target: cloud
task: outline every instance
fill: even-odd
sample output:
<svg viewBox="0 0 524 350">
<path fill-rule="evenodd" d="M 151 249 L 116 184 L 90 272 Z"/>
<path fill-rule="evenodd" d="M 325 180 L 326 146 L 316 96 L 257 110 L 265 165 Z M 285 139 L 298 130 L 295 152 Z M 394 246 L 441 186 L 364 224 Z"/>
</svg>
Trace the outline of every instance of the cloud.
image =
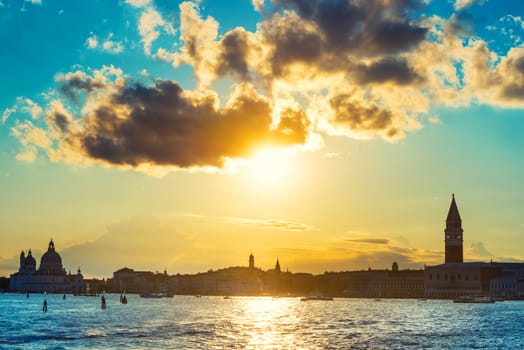
<svg viewBox="0 0 524 350">
<path fill-rule="evenodd" d="M 359 248 L 351 248 L 351 246 L 344 246 L 338 245 L 320 249 L 314 248 L 289 248 L 285 247 L 273 249 L 273 255 L 279 256 L 281 265 L 285 267 L 290 267 L 295 272 L 311 272 L 320 273 L 324 271 L 345 271 L 375 269 L 390 269 L 393 262 L 396 261 L 401 269 L 423 269 L 424 265 L 432 265 L 441 263 L 443 256 L 443 252 L 437 252 L 419 249 L 408 248 L 396 249 L 399 247 L 381 244 L 373 244 L 374 249 L 369 249 L 363 250 Z"/>
<path fill-rule="evenodd" d="M 184 63 L 190 64 L 193 66 L 202 86 L 207 87 L 215 77 L 215 72 L 217 63 L 218 47 L 215 41 L 218 35 L 218 22 L 211 16 L 204 20 L 200 17 L 197 4 L 187 1 L 180 4 L 180 39 L 183 43 L 179 53 L 173 56 L 175 66 Z M 230 36 L 229 32 L 226 36 Z M 224 66 L 228 66 L 225 62 Z"/>
<path fill-rule="evenodd" d="M 99 41 L 96 35 L 92 34 L 91 36 L 86 39 L 85 46 L 90 49 L 99 49 L 106 52 L 114 54 L 120 53 L 124 51 L 124 47 L 122 42 L 112 40 L 114 33 L 109 33 L 107 37 L 104 41 L 100 42 Z"/>
<path fill-rule="evenodd" d="M 454 7 L 455 10 L 463 10 L 468 8 L 475 4 L 482 5 L 488 0 L 455 0 Z"/>
<path fill-rule="evenodd" d="M 28 98 L 18 97 L 15 103 L 12 107 L 4 109 L 1 115 L 0 120 L 3 125 L 11 115 L 16 113 L 21 112 L 29 114 L 33 120 L 39 119 L 43 112 L 42 107 L 37 103 Z"/>
<path fill-rule="evenodd" d="M 21 143 L 25 145 L 29 144 L 41 147 L 46 149 L 50 144 L 50 140 L 46 133 L 43 129 L 35 128 L 33 124 L 29 121 L 26 121 L 22 123 L 17 123 L 11 130 L 11 134 L 19 139 Z"/>
<path fill-rule="evenodd" d="M 493 254 L 486 249 L 483 242 L 475 242 L 470 245 L 467 250 L 467 255 L 471 257 L 481 257 L 485 258 L 489 257 L 493 257 Z"/>
<path fill-rule="evenodd" d="M 151 0 L 125 0 L 125 4 L 126 3 L 135 7 L 139 7 L 138 8 L 147 6 L 148 5 L 151 3 Z"/>
<path fill-rule="evenodd" d="M 283 220 L 271 219 L 266 219 L 266 220 L 246 218 L 230 217 L 232 218 L 225 218 L 226 220 L 234 223 L 238 223 L 242 225 L 252 226 L 257 228 L 264 229 L 274 230 L 274 229 L 286 231 L 302 232 L 311 230 L 313 228 L 310 226 L 305 224 L 287 221 Z"/>
<path fill-rule="evenodd" d="M 256 10 L 260 12 L 261 11 L 264 9 L 264 0 L 251 0 L 252 2 L 252 4 L 255 9 Z"/>
<path fill-rule="evenodd" d="M 161 28 L 165 33 L 174 35 L 175 31 L 172 25 L 164 20 L 159 12 L 151 7 L 147 7 L 142 13 L 139 20 L 138 29 L 142 42 L 144 46 L 144 51 L 146 55 L 151 55 L 151 47 L 154 41 L 160 37 L 160 32 L 157 28 Z"/>
<path fill-rule="evenodd" d="M 176 82 L 168 80 L 156 80 L 152 86 L 125 82 L 120 71 L 107 66 L 103 71 L 97 71 L 92 76 L 80 71 L 57 76 L 57 81 L 64 96 L 75 104 L 79 104 L 82 114 L 80 118 L 74 118 L 63 102 L 57 101 L 47 109 L 46 127 L 37 127 L 30 123 L 19 124 L 12 133 L 24 145 L 33 145 L 42 148 L 53 161 L 98 163 L 136 169 L 151 167 L 178 168 L 225 168 L 229 159 L 249 157 L 263 147 L 290 147 L 303 145 L 309 136 L 309 122 L 303 111 L 288 108 L 278 111 L 278 121 L 273 120 L 273 107 L 269 99 L 257 93 L 251 85 L 244 83 L 235 86 L 227 103 L 221 107 L 216 94 L 209 90 L 188 91 L 181 88 Z M 35 134 L 46 136 L 47 143 L 38 142 L 28 136 Z"/>
<path fill-rule="evenodd" d="M 12 108 L 7 108 L 2 112 L 1 119 L 3 125 L 6 121 L 7 121 L 11 114 L 15 113 L 18 110 L 14 107 L 10 107 Z"/>
<path fill-rule="evenodd" d="M 357 239 L 346 239 L 347 242 L 359 243 L 378 244 L 382 244 L 386 245 L 389 244 L 390 240 L 386 239 L 378 238 L 359 238 Z"/>
<path fill-rule="evenodd" d="M 355 68 L 355 74 L 357 78 L 357 81 L 363 84 L 376 83 L 384 83 L 391 82 L 397 85 L 408 85 L 422 80 L 422 77 L 411 67 L 409 65 L 408 61 L 404 58 L 398 58 L 386 57 L 367 65 L 360 65 Z"/>
<path fill-rule="evenodd" d="M 30 3 L 34 5 L 42 5 L 42 0 L 23 0 L 26 2 Z"/>
<path fill-rule="evenodd" d="M 122 42 L 112 40 L 113 34 L 114 33 L 109 33 L 108 37 L 107 38 L 101 45 L 101 47 L 104 51 L 115 54 L 120 53 L 124 51 L 124 47 L 122 43 Z"/>
<path fill-rule="evenodd" d="M 179 44 L 153 49 L 153 45 L 162 34 L 175 35 L 175 29 L 150 2 L 135 0 L 126 3 L 139 8 L 138 29 L 146 55 L 171 63 L 175 68 L 185 63 L 193 68 L 198 84 L 195 91 L 185 90 L 175 82 L 161 79 L 149 86 L 137 83 L 122 75 L 108 79 L 101 73 L 96 76 L 77 71 L 57 79 L 68 115 L 74 115 L 65 126 L 64 120 L 47 114 L 47 125 L 34 127 L 54 131 L 51 145 L 45 151 L 55 161 L 80 161 L 136 169 L 156 167 L 167 168 L 224 168 L 229 159 L 249 157 L 255 149 L 269 144 L 287 147 L 303 145 L 306 139 L 321 139 L 322 135 L 341 135 L 358 139 L 381 138 L 392 142 L 405 137 L 409 132 L 439 120 L 430 112 L 441 106 L 461 107 L 473 104 L 486 104 L 512 108 L 524 108 L 524 48 L 516 47 L 503 52 L 492 49 L 489 43 L 474 34 L 474 20 L 463 11 L 457 11 L 446 18 L 424 13 L 426 2 L 403 0 L 373 1 L 347 0 L 275 0 L 271 2 L 252 1 L 253 6 L 263 13 L 263 18 L 254 31 L 239 27 L 219 32 L 219 23 L 214 17 L 200 14 L 199 1 L 185 1 L 180 4 Z M 91 34 L 85 46 L 116 51 L 123 50 L 110 36 L 104 41 Z M 212 88 L 217 80 L 233 85 L 229 103 L 220 105 L 218 95 Z M 455 5 L 461 8 L 472 5 L 473 1 L 455 1 Z M 13 112 L 5 109 L 1 119 L 6 120 Z M 238 124 L 238 131 L 233 129 L 233 124 Z"/>
<path fill-rule="evenodd" d="M 86 39 L 86 44 L 85 42 L 86 47 L 91 48 L 89 49 L 94 49 L 98 47 L 98 40 L 96 36 L 97 35 L 92 34 L 91 36 Z"/>
</svg>

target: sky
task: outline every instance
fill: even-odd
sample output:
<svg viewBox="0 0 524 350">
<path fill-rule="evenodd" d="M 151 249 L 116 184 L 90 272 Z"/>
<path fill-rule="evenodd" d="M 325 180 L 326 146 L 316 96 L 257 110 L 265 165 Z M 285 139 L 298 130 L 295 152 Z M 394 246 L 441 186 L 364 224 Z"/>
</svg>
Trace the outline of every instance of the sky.
<svg viewBox="0 0 524 350">
<path fill-rule="evenodd" d="M 524 3 L 512 0 L 196 0 L 192 1 L 160 0 L 0 0 L 0 276 L 17 271 L 19 251 L 31 249 L 38 262 L 52 237 L 67 270 L 81 269 L 86 277 L 108 277 L 120 267 L 175 273 L 192 273 L 231 266 L 247 266 L 249 253 L 254 253 L 256 267 L 270 269 L 278 258 L 284 270 L 315 273 L 389 267 L 394 260 L 405 270 L 443 262 L 445 218 L 454 192 L 464 227 L 464 256 L 467 261 L 523 261 L 524 213 Z"/>
</svg>

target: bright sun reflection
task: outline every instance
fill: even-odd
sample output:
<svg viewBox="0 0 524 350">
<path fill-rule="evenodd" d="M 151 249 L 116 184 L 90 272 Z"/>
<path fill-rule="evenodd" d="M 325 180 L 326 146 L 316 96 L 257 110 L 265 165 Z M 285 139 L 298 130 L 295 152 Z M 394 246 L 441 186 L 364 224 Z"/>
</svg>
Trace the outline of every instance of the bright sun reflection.
<svg viewBox="0 0 524 350">
<path fill-rule="evenodd" d="M 258 348 L 262 349 L 269 348 L 294 348 L 294 345 L 297 341 L 289 328 L 295 328 L 300 321 L 297 317 L 295 308 L 298 299 L 294 298 L 281 298 L 277 299 L 256 297 L 257 298 L 246 298 L 242 300 L 244 323 L 246 327 L 245 331 L 248 333 L 250 338 L 248 348 Z"/>
<path fill-rule="evenodd" d="M 264 188 L 270 188 L 285 185 L 292 178 L 293 166 L 292 167 L 293 157 L 292 153 L 281 150 L 276 149 L 272 150 L 266 150 L 258 152 L 249 162 L 249 168 L 251 176 L 254 180 L 257 186 Z"/>
</svg>

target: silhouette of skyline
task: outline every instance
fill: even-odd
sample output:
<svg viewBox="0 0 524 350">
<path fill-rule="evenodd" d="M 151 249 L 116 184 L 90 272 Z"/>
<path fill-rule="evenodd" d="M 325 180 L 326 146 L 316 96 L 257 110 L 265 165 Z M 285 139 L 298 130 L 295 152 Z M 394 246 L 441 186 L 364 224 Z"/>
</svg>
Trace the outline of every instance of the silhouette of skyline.
<svg viewBox="0 0 524 350">
<path fill-rule="evenodd" d="M 5 50 L 0 58 L 0 233 L 0 276 L 16 272 L 21 248 L 40 257 L 51 236 L 60 243 L 61 253 L 73 270 L 82 265 L 85 276 L 104 277 L 126 265 L 141 270 L 195 273 L 213 268 L 244 265 L 246 253 L 254 252 L 257 266 L 272 270 L 278 257 L 284 270 L 312 272 L 389 268 L 394 260 L 403 268 L 417 269 L 440 263 L 444 252 L 441 235 L 450 193 L 457 193 L 464 222 L 463 261 L 523 261 L 520 241 L 524 230 L 524 164 L 522 159 L 524 120 L 524 48 L 524 3 L 513 1 L 366 1 L 232 0 L 228 7 L 212 1 L 131 0 L 98 3 L 0 0 L 0 18 Z"/>
</svg>

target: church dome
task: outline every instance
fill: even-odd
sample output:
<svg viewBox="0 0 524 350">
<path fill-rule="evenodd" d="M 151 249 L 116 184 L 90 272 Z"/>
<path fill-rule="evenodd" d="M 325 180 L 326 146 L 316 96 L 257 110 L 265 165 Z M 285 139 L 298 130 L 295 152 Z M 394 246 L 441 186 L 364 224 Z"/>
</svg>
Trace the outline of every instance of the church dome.
<svg viewBox="0 0 524 350">
<path fill-rule="evenodd" d="M 60 255 L 55 251 L 54 243 L 51 239 L 47 252 L 42 255 L 40 266 L 40 270 L 45 273 L 60 273 L 63 271 L 62 262 Z"/>
</svg>

